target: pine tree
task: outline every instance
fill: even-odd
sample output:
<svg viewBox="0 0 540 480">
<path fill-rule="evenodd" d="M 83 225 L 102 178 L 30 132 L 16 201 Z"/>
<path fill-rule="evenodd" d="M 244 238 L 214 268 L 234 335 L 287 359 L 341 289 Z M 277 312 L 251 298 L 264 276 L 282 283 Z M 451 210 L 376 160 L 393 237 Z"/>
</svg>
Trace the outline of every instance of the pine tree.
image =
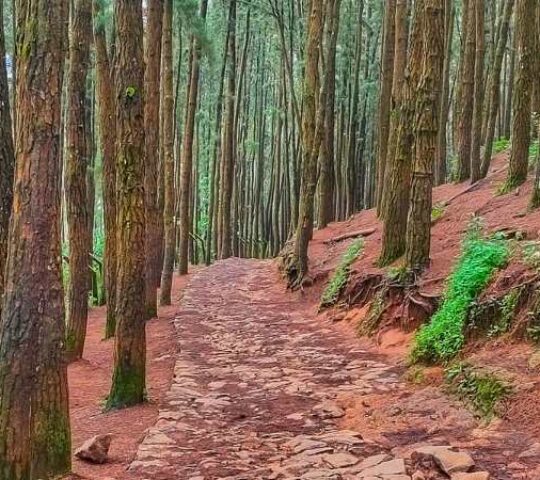
<svg viewBox="0 0 540 480">
<path fill-rule="evenodd" d="M 60 189 L 61 161 L 60 149 L 61 125 L 61 99 L 65 46 L 64 25 L 67 19 L 67 3 L 63 0 L 41 0 L 33 2 L 18 0 L 16 4 L 17 14 L 17 50 L 16 107 L 17 113 L 16 160 L 17 168 L 14 187 L 13 213 L 10 230 L 0 331 L 0 457 L 0 478 L 12 480 L 35 480 L 60 476 L 70 471 L 71 461 L 70 424 L 68 406 L 67 373 L 64 345 L 65 332 L 60 239 L 61 194 Z"/>
<path fill-rule="evenodd" d="M 116 38 L 115 70 L 116 106 L 116 134 L 117 214 L 117 283 L 115 357 L 111 390 L 107 400 L 107 408 L 120 408 L 143 402 L 145 397 L 146 340 L 145 329 L 146 312 L 145 307 L 145 260 L 144 169 L 144 79 L 142 0 L 118 0 L 115 4 Z"/>
</svg>

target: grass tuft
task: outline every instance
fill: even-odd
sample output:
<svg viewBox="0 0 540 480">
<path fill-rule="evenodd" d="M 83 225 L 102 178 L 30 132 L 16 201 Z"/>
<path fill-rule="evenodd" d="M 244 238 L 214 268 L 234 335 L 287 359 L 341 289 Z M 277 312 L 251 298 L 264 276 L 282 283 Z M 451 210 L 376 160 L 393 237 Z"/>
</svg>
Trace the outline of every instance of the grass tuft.
<svg viewBox="0 0 540 480">
<path fill-rule="evenodd" d="M 347 284 L 350 272 L 350 268 L 352 264 L 358 257 L 362 251 L 364 246 L 364 239 L 357 239 L 347 249 L 342 258 L 330 281 L 324 291 L 321 298 L 320 309 L 334 305 L 338 300 L 340 295 Z"/>
<path fill-rule="evenodd" d="M 486 420 L 490 420 L 497 415 L 497 407 L 504 398 L 511 394 L 512 390 L 511 386 L 493 374 L 475 369 L 472 365 L 464 363 L 458 363 L 448 368 L 445 373 L 445 379 L 451 393 L 455 394 L 463 401 L 469 404 L 477 415 Z"/>
<path fill-rule="evenodd" d="M 486 286 L 490 280 L 494 271 L 504 265 L 508 256 L 508 248 L 506 242 L 500 239 L 485 239 L 477 227 L 473 227 L 468 233 L 463 243 L 461 256 L 449 279 L 443 302 L 440 308 L 432 318 L 430 323 L 422 327 L 416 335 L 411 356 L 413 362 L 435 363 L 448 361 L 460 351 L 464 343 L 464 328 L 470 307 L 478 295 Z"/>
</svg>

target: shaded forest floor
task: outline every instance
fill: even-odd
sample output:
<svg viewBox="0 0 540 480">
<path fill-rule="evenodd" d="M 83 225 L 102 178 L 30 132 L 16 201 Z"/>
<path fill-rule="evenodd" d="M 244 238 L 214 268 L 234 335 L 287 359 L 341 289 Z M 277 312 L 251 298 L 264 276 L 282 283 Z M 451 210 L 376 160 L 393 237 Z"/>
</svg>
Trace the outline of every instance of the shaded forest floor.
<svg viewBox="0 0 540 480">
<path fill-rule="evenodd" d="M 134 456 L 146 430 L 156 421 L 159 404 L 171 382 L 177 347 L 173 323 L 184 287 L 190 279 L 192 275 L 185 277 L 175 276 L 173 287 L 173 306 L 159 308 L 159 317 L 148 322 L 147 327 L 147 376 L 148 402 L 141 406 L 124 410 L 104 413 L 103 407 L 109 391 L 112 374 L 114 339 L 103 341 L 105 326 L 105 307 L 93 308 L 90 313 L 83 360 L 69 366 L 70 403 L 73 441 L 74 450 L 87 439 L 97 434 L 112 433 L 113 437 L 110 453 L 110 460 L 105 466 L 96 466 L 74 459 L 73 470 L 75 474 L 91 479 L 120 478 L 125 474 L 126 467 Z"/>
<path fill-rule="evenodd" d="M 473 455 L 477 471 L 486 470 L 497 480 L 539 479 L 540 471 L 540 370 L 529 363 L 535 347 L 508 337 L 469 342 L 463 357 L 508 379 L 516 387 L 500 412 L 501 418 L 488 423 L 474 415 L 465 405 L 444 392 L 443 368 L 427 368 L 414 378 L 405 363 L 412 336 L 412 326 L 388 322 L 371 338 L 359 338 L 355 330 L 367 314 L 366 308 L 332 309 L 317 313 L 321 292 L 351 240 L 331 241 L 353 231 L 375 229 L 366 239 L 363 254 L 353 266 L 350 285 L 363 274 L 380 271 L 376 265 L 382 231 L 373 211 L 366 211 L 316 233 L 309 252 L 316 285 L 301 292 L 286 292 L 274 262 L 233 259 L 217 264 L 186 279 L 175 279 L 175 298 L 186 292 L 181 303 L 160 312 L 160 318 L 148 323 L 149 371 L 149 404 L 136 408 L 103 415 L 99 401 L 107 395 L 112 361 L 112 342 L 102 342 L 103 309 L 92 310 L 85 360 L 69 368 L 74 445 L 97 433 L 114 433 L 110 464 L 91 466 L 75 461 L 74 471 L 85 478 L 94 479 L 291 479 L 361 479 L 365 460 L 379 454 L 397 470 L 393 477 L 375 474 L 371 477 L 403 480 L 422 467 L 411 460 L 411 452 L 422 445 L 451 445 Z M 435 190 L 435 204 L 445 204 L 433 228 L 432 268 L 419 280 L 419 290 L 428 295 L 440 295 L 460 249 L 460 243 L 473 214 L 482 217 L 487 231 L 521 231 L 531 240 L 539 238 L 540 212 L 527 213 L 530 185 L 504 197 L 495 195 L 505 176 L 506 153 L 495 158 L 489 179 L 471 189 L 468 184 L 442 186 Z M 525 267 L 514 261 L 496 279 L 511 278 Z M 430 466 L 422 479 L 448 479 Z"/>
</svg>

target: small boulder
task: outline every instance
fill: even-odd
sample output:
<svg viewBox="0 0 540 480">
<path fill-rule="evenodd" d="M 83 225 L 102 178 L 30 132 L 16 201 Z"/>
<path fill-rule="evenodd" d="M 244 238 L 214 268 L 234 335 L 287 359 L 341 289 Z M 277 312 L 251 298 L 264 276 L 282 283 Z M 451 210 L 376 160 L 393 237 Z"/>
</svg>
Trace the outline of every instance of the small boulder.
<svg viewBox="0 0 540 480">
<path fill-rule="evenodd" d="M 487 472 L 475 472 L 473 473 L 460 473 L 456 474 L 451 477 L 451 480 L 489 480 L 491 475 Z"/>
<path fill-rule="evenodd" d="M 112 434 L 104 434 L 102 435 L 98 435 L 84 442 L 82 446 L 75 452 L 75 456 L 80 459 L 95 464 L 104 464 L 108 459 L 108 453 L 112 438 Z"/>
<path fill-rule="evenodd" d="M 466 452 L 455 451 L 449 446 L 428 446 L 424 447 L 421 447 L 415 450 L 412 455 L 414 461 L 414 457 L 420 458 L 425 457 L 432 458 L 441 470 L 445 473 L 450 476 L 457 473 L 468 472 L 475 466 L 475 463 L 471 457 Z"/>
</svg>

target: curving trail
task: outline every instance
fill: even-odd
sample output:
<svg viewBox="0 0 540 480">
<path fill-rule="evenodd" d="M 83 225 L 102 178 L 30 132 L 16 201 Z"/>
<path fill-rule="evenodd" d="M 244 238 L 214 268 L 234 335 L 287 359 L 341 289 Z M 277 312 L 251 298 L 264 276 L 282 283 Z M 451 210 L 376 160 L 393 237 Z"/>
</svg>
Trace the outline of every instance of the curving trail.
<svg viewBox="0 0 540 480">
<path fill-rule="evenodd" d="M 340 430 L 338 420 L 346 414 L 335 401 L 337 396 L 346 393 L 360 396 L 377 392 L 399 391 L 402 387 L 397 371 L 385 364 L 374 354 L 360 349 L 356 341 L 338 330 L 314 321 L 312 309 L 291 295 L 286 295 L 276 278 L 275 266 L 272 262 L 232 259 L 207 268 L 196 275 L 187 289 L 175 324 L 179 342 L 174 381 L 163 405 L 157 423 L 148 432 L 129 471 L 139 478 L 156 480 L 263 479 L 364 479 L 409 480 L 411 471 L 402 458 L 396 458 L 378 444 L 363 438 L 360 433 Z"/>
</svg>

